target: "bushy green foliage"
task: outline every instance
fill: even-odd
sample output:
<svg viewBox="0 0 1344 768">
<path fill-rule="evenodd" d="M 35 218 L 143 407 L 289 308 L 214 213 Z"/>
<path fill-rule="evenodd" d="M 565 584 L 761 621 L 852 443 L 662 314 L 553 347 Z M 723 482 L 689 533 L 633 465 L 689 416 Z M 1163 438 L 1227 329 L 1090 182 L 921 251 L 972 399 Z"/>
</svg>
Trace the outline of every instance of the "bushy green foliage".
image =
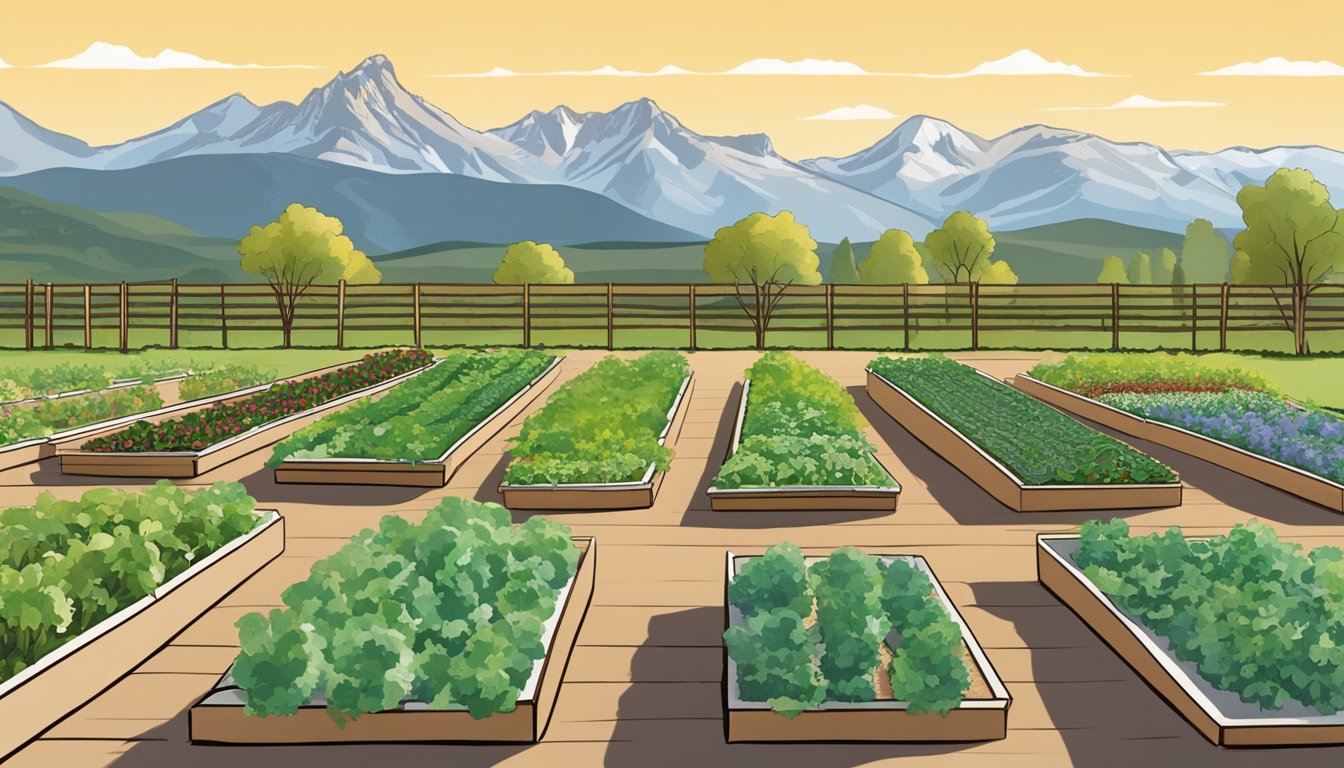
<svg viewBox="0 0 1344 768">
<path fill-rule="evenodd" d="M 267 466 L 276 467 L 287 459 L 342 457 L 420 461 L 435 460 L 545 370 L 556 356 L 536 350 L 509 349 L 496 351 L 452 351 L 434 367 L 394 388 L 377 400 L 364 400 L 324 417 L 278 444 Z"/>
<path fill-rule="evenodd" d="M 32 507 L 15 507 L 0 511 L 0 681 L 6 680 L 121 609 L 131 605 L 212 552 L 254 528 L 258 522 L 253 500 L 239 483 L 222 483 L 191 493 L 164 481 L 137 494 L 105 487 L 86 491 L 78 501 L 61 501 L 44 491 Z"/>
<path fill-rule="evenodd" d="M 896 699 L 906 702 L 910 712 L 947 712 L 959 705 L 971 681 L 963 659 L 961 630 L 934 593 L 932 583 L 924 572 L 902 558 L 886 562 L 852 548 L 842 548 L 809 569 L 799 549 L 786 542 L 774 546 L 761 557 L 747 559 L 728 585 L 728 600 L 742 615 L 742 621 L 724 632 L 725 646 L 737 667 L 739 690 L 742 700 L 768 702 L 773 710 L 790 717 L 828 701 L 870 701 L 876 697 L 875 674 L 880 664 L 880 648 L 894 626 L 901 637 L 887 670 Z"/>
<path fill-rule="evenodd" d="M 651 464 L 665 471 L 672 452 L 658 440 L 667 423 L 667 415 L 689 370 L 685 356 L 671 351 L 655 351 L 628 362 L 609 355 L 556 391 L 543 408 L 525 419 L 520 435 L 512 441 L 510 449 L 514 459 L 506 468 L 505 483 L 512 485 L 630 482 L 641 479 Z"/>
<path fill-rule="evenodd" d="M 894 482 L 872 456 L 873 447 L 861 431 L 865 423 L 852 398 L 835 380 L 786 352 L 767 352 L 748 371 L 750 386 L 741 443 L 736 453 L 723 464 L 714 482 L 718 489 L 785 486 L 888 486 Z"/>
<path fill-rule="evenodd" d="M 49 436 L 63 431 L 120 417 L 154 410 L 163 406 L 163 401 L 156 389 L 149 386 L 138 386 L 96 392 L 63 398 L 0 407 L 0 445 Z"/>
<path fill-rule="evenodd" d="M 184 401 L 209 397 L 273 381 L 277 375 L 274 370 L 263 370 L 254 366 L 226 365 L 194 374 L 182 380 L 179 384 L 179 398 Z"/>
<path fill-rule="evenodd" d="M 476 719 L 513 710 L 537 660 L 544 658 L 544 623 L 557 609 L 558 594 L 576 573 L 580 552 L 570 542 L 570 528 L 537 516 L 514 528 L 509 511 L 500 506 L 452 497 L 443 500 L 417 525 L 393 514 L 382 519 L 377 531 L 365 530 L 333 555 L 315 564 L 308 578 L 284 590 L 282 609 L 245 615 L 238 622 L 241 649 L 233 669 L 234 678 L 247 694 L 247 714 L 261 716 L 292 714 L 317 691 L 325 692 L 328 714 L 338 723 L 415 699 L 434 708 L 464 707 Z"/>
<path fill-rule="evenodd" d="M 134 381 L 145 383 L 185 370 L 188 366 L 176 367 L 164 364 L 155 364 L 133 358 L 126 362 L 121 356 L 103 357 L 99 361 L 113 364 L 99 366 L 64 363 L 47 367 L 29 366 L 0 369 L 0 402 L 61 394 L 74 391 L 103 389 L 115 382 Z"/>
<path fill-rule="evenodd" d="M 1177 658 L 1195 664 L 1201 676 L 1218 689 L 1238 694 L 1242 700 L 1273 711 L 1293 699 L 1328 715 L 1344 709 L 1344 554 L 1337 547 L 1320 547 L 1305 555 L 1300 545 L 1280 541 L 1273 529 L 1255 520 L 1233 528 L 1226 536 L 1189 541 L 1178 528 L 1144 536 L 1132 536 L 1124 520 L 1085 522 L 1074 560 L 1088 578 L 1122 610 L 1168 641 Z"/>
<path fill-rule="evenodd" d="M 1215 392 L 1236 389 L 1276 393 L 1275 387 L 1257 373 L 1232 367 L 1214 367 L 1201 364 L 1192 356 L 1181 354 L 1157 353 L 1127 354 L 1073 354 L 1058 363 L 1041 363 L 1032 368 L 1029 375 L 1043 382 L 1092 398 L 1105 394 L 1123 392 L 1145 393 L 1168 392 Z"/>
<path fill-rule="evenodd" d="M 1026 485 L 1140 484 L 1177 482 L 1175 474 L 1162 464 L 1119 441 L 1082 424 L 1027 395 L 977 373 L 974 369 L 940 355 L 899 359 L 879 357 L 869 365 L 874 372 L 896 385 L 1009 468 Z"/>
<path fill-rule="evenodd" d="M 817 624 L 825 651 L 820 660 L 821 671 L 828 683 L 828 698 L 838 701 L 869 701 L 875 698 L 874 672 L 881 662 L 879 647 L 891 629 L 891 619 L 881 610 L 881 575 L 877 560 L 851 547 L 836 550 L 825 560 L 812 567 L 810 573 L 816 600 Z"/>
</svg>

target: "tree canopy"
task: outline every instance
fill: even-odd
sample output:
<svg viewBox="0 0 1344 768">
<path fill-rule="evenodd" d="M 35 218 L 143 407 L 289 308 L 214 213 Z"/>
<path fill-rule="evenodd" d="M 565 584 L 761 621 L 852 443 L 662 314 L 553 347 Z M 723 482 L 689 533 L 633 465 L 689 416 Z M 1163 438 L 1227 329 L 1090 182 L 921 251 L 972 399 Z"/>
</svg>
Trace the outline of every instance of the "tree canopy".
<svg viewBox="0 0 1344 768">
<path fill-rule="evenodd" d="M 1101 270 L 1096 279 L 1096 283 L 1108 284 L 1113 283 L 1128 284 L 1129 280 L 1127 271 L 1122 257 L 1112 254 L 1104 257 Z"/>
<path fill-rule="evenodd" d="M 1140 252 L 1130 259 L 1126 272 L 1129 283 L 1139 285 L 1149 285 L 1153 283 L 1153 273 L 1150 255 L 1146 252 Z"/>
<path fill-rule="evenodd" d="M 574 280 L 574 272 L 566 267 L 563 259 L 552 245 L 530 241 L 522 241 L 509 245 L 501 262 L 492 277 L 494 283 L 515 285 L 520 284 L 572 284 Z"/>
<path fill-rule="evenodd" d="M 758 348 L 764 346 L 765 335 L 772 316 L 787 289 L 793 285 L 818 285 L 822 282 L 815 242 L 806 226 L 798 222 L 790 211 L 782 211 L 774 216 L 759 212 L 750 214 L 732 225 L 720 228 L 705 248 L 704 268 L 712 281 L 735 284 L 737 301 L 752 322 Z"/>
<path fill-rule="evenodd" d="M 1328 190 L 1306 169 L 1278 169 L 1263 186 L 1246 185 L 1236 199 L 1242 209 L 1245 228 L 1233 238 L 1236 251 L 1245 256 L 1239 269 L 1243 282 L 1308 286 L 1320 283 L 1344 265 L 1344 219 L 1331 203 Z"/>
<path fill-rule="evenodd" d="M 847 236 L 838 245 L 833 255 L 829 271 L 829 282 L 833 284 L 855 284 L 860 282 L 860 274 L 853 248 Z"/>
<path fill-rule="evenodd" d="M 957 211 L 947 217 L 942 227 L 930 232 L 924 243 L 939 275 L 946 282 L 980 282 L 1004 284 L 1016 284 L 1017 277 L 1005 262 L 990 262 L 996 243 L 985 221 L 965 211 Z"/>
<path fill-rule="evenodd" d="M 1209 220 L 1200 218 L 1188 225 L 1180 254 L 1180 259 L 1186 279 L 1191 283 L 1221 283 L 1226 279 L 1232 253 L 1229 241 L 1215 229 Z"/>
<path fill-rule="evenodd" d="M 870 256 L 858 267 L 862 284 L 928 284 L 929 277 L 922 263 L 922 259 L 910 234 L 902 230 L 891 229 L 884 232 L 873 245 Z"/>
</svg>

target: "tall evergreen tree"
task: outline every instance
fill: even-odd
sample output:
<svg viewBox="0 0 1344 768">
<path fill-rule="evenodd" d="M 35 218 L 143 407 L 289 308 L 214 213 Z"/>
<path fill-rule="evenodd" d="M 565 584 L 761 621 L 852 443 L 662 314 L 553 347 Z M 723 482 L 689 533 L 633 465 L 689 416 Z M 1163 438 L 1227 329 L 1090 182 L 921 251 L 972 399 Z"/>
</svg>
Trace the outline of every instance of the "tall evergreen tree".
<svg viewBox="0 0 1344 768">
<path fill-rule="evenodd" d="M 849 240 L 846 236 L 838 245 L 833 256 L 828 275 L 830 284 L 856 284 L 860 282 L 860 276 L 854 252 Z"/>
</svg>

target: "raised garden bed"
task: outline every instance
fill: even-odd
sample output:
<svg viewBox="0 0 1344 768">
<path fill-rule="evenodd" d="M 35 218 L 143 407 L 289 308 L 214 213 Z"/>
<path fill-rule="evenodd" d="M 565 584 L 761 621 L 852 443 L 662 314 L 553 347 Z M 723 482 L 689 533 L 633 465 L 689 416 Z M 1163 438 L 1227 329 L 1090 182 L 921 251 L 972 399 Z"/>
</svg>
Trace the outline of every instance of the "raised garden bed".
<svg viewBox="0 0 1344 768">
<path fill-rule="evenodd" d="M 272 612 L 269 619 L 255 613 L 240 620 L 242 650 L 237 661 L 211 691 L 189 711 L 190 739 L 197 744 L 314 744 L 416 742 L 536 742 L 543 738 L 593 590 L 597 552 L 594 538 L 569 537 L 569 528 L 539 517 L 513 528 L 508 511 L 498 506 L 450 498 L 426 516 L 431 523 L 415 528 L 396 516 L 385 518 L 379 533 L 365 532 L 334 556 L 314 566 L 314 576 L 290 588 L 296 604 Z M 426 587 L 444 600 L 430 600 L 414 590 L 417 576 L 378 586 L 359 565 L 368 558 L 399 563 L 413 574 L 417 566 L 440 569 L 443 563 L 468 562 L 453 583 Z M 306 608 L 296 605 L 306 594 L 326 595 L 320 573 L 348 573 L 363 585 L 365 599 L 308 601 Z M 512 609 L 545 621 L 510 622 L 499 605 L 500 589 L 510 588 Z M 328 639 L 321 653 L 307 656 L 298 633 Z M 417 621 L 414 625 L 397 620 L 379 607 L 400 602 Z M 352 646 L 347 633 L 350 626 L 379 638 L 372 646 Z M 271 663 L 271 653 L 307 658 L 306 670 Z M 434 535 L 442 526 L 475 534 L 470 543 Z M 473 605 L 492 605 L 492 620 L 458 615 Z M 519 596 L 536 593 L 534 606 L 520 605 Z M 510 556 L 523 561 L 526 567 L 508 568 Z M 401 653 L 423 641 L 426 651 Z M 328 684 L 334 671 L 344 680 L 333 687 Z M 489 585 L 506 568 L 510 577 Z M 418 577 L 425 586 L 433 572 Z"/>
<path fill-rule="evenodd" d="M 673 352 L 653 352 L 629 362 L 609 356 L 559 389 L 542 409 L 528 418 L 513 446 L 514 457 L 499 488 L 505 505 L 511 509 L 579 511 L 651 508 L 662 484 L 671 454 L 666 442 L 675 438 L 685 419 L 693 381 L 684 357 Z"/>
<path fill-rule="evenodd" d="M 417 350 L 378 353 L 363 360 L 216 397 L 203 399 L 137 417 L 129 417 L 95 431 L 87 428 L 51 439 L 63 474 L 96 476 L 182 478 L 195 477 L 276 442 L 329 411 L 390 388 L 432 365 L 428 354 Z M 190 441 L 191 449 L 178 445 Z M 301 405 L 311 396 L 312 405 Z M 155 450 L 158 445 L 172 446 Z"/>
<path fill-rule="evenodd" d="M 217 488 L 196 493 L 211 494 L 219 503 L 228 505 L 234 515 L 256 516 L 253 528 L 198 558 L 192 558 L 189 566 L 160 583 L 135 585 L 142 591 L 121 596 L 121 606 L 0 683 L 0 761 L 124 677 L 240 584 L 284 551 L 284 520 L 274 511 L 253 510 L 240 485 L 227 491 L 233 501 L 224 501 Z M 130 495 L 101 488 L 86 494 L 86 503 L 116 510 L 114 499 Z M 58 603 L 35 598 L 23 600 L 24 604 L 48 614 L 44 621 L 65 621 L 64 615 L 53 610 Z M 68 514 L 75 504 L 46 500 L 33 510 L 45 507 L 59 518 Z M 77 624 L 85 607 L 77 599 L 69 618 L 70 626 Z M 171 498 L 185 492 L 161 486 L 147 492 Z M 0 623 L 6 645 L 17 639 L 8 635 L 15 630 Z M 5 569 L 20 561 L 21 553 L 10 552 Z M 21 526 L 10 511 L 5 513 L 7 526 Z M 212 515 L 202 502 L 192 515 Z M 10 663 L 19 655 L 10 647 L 6 661 Z"/>
<path fill-rule="evenodd" d="M 771 352 L 755 364 L 743 386 L 727 458 L 708 494 L 714 511 L 773 511 L 796 510 L 852 511 L 895 511 L 901 486 L 879 462 L 862 431 L 864 422 L 848 393 L 832 379 L 787 353 Z"/>
<path fill-rule="evenodd" d="M 723 688 L 726 736 L 728 742 L 953 742 L 1004 739 L 1011 696 L 923 557 L 900 555 L 865 555 L 852 548 L 837 550 L 828 557 L 804 556 L 798 549 L 784 543 L 757 557 L 728 553 L 725 586 L 725 674 Z"/>
<path fill-rule="evenodd" d="M 1177 473 L 1123 443 L 1102 434 L 980 372 L 945 359 L 903 360 L 880 358 L 868 370 L 867 390 L 872 400 L 919 440 L 1005 505 L 1017 511 L 1099 510 L 1179 506 L 1183 494 Z M 983 423 L 983 434 L 1001 456 L 1011 456 L 1015 469 L 881 373 L 885 363 L 901 365 L 930 363 L 950 372 L 954 381 L 933 385 L 958 389 L 958 401 L 944 404 L 946 413 L 965 424 Z M 1029 468 L 1036 479 L 1028 482 L 1018 474 Z"/>
<path fill-rule="evenodd" d="M 456 470 L 550 386 L 557 376 L 561 358 L 534 351 L 509 350 L 502 352 L 459 353 L 473 370 L 466 374 L 450 367 L 451 357 L 426 373 L 363 407 L 355 406 L 319 421 L 278 446 L 271 462 L 277 483 L 304 483 L 438 487 L 446 485 Z M 347 445 L 340 456 L 312 456 L 307 454 L 332 451 L 329 447 L 333 439 L 350 440 L 378 424 L 391 445 L 406 455 L 409 440 L 423 445 L 423 450 L 440 450 L 446 441 L 448 448 L 430 459 L 389 459 L 358 456 L 359 447 Z M 458 417 L 463 411 L 479 413 L 492 408 L 473 426 L 467 428 Z M 525 377 L 517 390 L 510 370 L 498 370 L 495 363 L 519 368 Z M 402 433 L 402 428 L 415 432 L 414 436 Z M 527 375 L 540 368 L 534 377 Z"/>
<path fill-rule="evenodd" d="M 1344 512 L 1344 484 L 1303 469 L 1176 425 L 1141 416 L 1040 380 L 1027 374 L 1018 374 L 1009 382 L 1017 389 L 1059 409 L 1133 437 L 1153 442 L 1232 471 L 1335 511 Z M 1297 408 L 1285 401 L 1283 408 Z"/>
<path fill-rule="evenodd" d="M 1333 682 L 1339 668 L 1340 650 L 1325 638 L 1324 627 L 1338 626 L 1335 606 L 1341 598 L 1336 581 L 1322 582 L 1303 573 L 1335 570 L 1333 555 L 1309 561 L 1295 546 L 1283 544 L 1264 526 L 1235 529 L 1228 538 L 1188 541 L 1169 532 L 1149 545 L 1166 550 L 1164 573 L 1153 573 L 1138 559 L 1127 567 L 1080 567 L 1089 535 L 1113 552 L 1123 550 L 1125 538 L 1105 529 L 1124 525 L 1115 521 L 1104 526 L 1093 521 L 1085 526 L 1083 535 L 1045 534 L 1037 536 L 1038 580 L 1067 606 L 1178 713 L 1212 743 L 1229 748 L 1344 744 L 1344 713 L 1334 709 L 1344 703 L 1344 688 Z M 1213 578 L 1219 584 L 1210 590 L 1208 572 L 1186 564 L 1203 557 L 1198 548 L 1241 549 L 1240 553 L 1212 557 L 1231 566 L 1217 566 Z M 1143 611 L 1156 610 L 1156 617 L 1181 618 L 1180 641 L 1152 629 Z M 1116 600 L 1110 595 L 1121 583 L 1139 587 L 1133 597 Z M 1291 696 L 1298 685 L 1321 699 L 1311 706 Z M 1229 583 L 1228 572 L 1240 574 L 1239 584 Z M 1210 681 L 1222 673 L 1227 676 L 1219 686 Z M 1101 585 L 1085 572 L 1090 570 L 1104 580 Z M 1200 671 L 1204 663 L 1211 664 L 1208 676 Z M 1285 638 L 1284 626 L 1298 628 Z M 1322 597 L 1321 582 L 1332 585 Z M 1117 603 L 1135 599 L 1128 609 Z"/>
</svg>

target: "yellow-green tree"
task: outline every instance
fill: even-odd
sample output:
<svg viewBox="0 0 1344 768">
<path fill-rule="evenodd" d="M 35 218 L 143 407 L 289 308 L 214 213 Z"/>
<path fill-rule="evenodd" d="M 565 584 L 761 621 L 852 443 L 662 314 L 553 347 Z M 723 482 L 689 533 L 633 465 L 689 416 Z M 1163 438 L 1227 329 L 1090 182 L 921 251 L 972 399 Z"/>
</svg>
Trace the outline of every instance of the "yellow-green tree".
<svg viewBox="0 0 1344 768">
<path fill-rule="evenodd" d="M 1117 283 L 1122 284 L 1128 284 L 1129 280 L 1127 271 L 1122 257 L 1112 254 L 1104 257 L 1101 270 L 1096 279 L 1096 283 L 1105 284 Z"/>
<path fill-rule="evenodd" d="M 997 244 L 985 221 L 965 211 L 957 211 L 947 217 L 942 227 L 929 233 L 924 242 L 937 271 L 944 282 L 957 283 L 981 282 L 999 284 L 1016 284 L 1017 278 L 1006 262 L 990 260 Z"/>
<path fill-rule="evenodd" d="M 770 322 L 788 288 L 794 285 L 817 285 L 821 283 L 816 243 L 806 226 L 797 222 L 791 212 L 783 211 L 773 216 L 758 211 L 729 226 L 720 228 L 705 248 L 704 269 L 714 282 L 734 284 L 736 300 L 752 323 L 757 348 L 763 348 Z"/>
<path fill-rule="evenodd" d="M 1176 270 L 1179 262 L 1177 254 L 1170 248 L 1165 247 L 1160 250 L 1158 257 L 1153 264 L 1153 280 L 1155 284 L 1169 285 L 1173 283 Z"/>
<path fill-rule="evenodd" d="M 1238 193 L 1237 200 L 1242 209 L 1245 228 L 1235 236 L 1233 243 L 1237 254 L 1231 267 L 1239 282 L 1287 287 L 1292 312 L 1285 311 L 1277 292 L 1275 298 L 1285 324 L 1292 329 L 1297 354 L 1307 352 L 1305 319 L 1309 295 L 1335 275 L 1344 265 L 1344 212 L 1331 205 L 1328 190 L 1307 170 L 1281 168 L 1271 175 L 1264 185 L 1247 185 Z"/>
<path fill-rule="evenodd" d="M 563 259 L 553 246 L 532 241 L 521 241 L 508 246 L 501 262 L 492 277 L 494 283 L 514 285 L 527 284 L 572 284 L 574 280 L 574 272 L 567 268 Z"/>
<path fill-rule="evenodd" d="M 929 277 L 922 263 L 922 259 L 910 234 L 902 230 L 891 229 L 884 232 L 872 246 L 870 255 L 859 266 L 860 281 L 865 285 L 928 284 Z"/>
<path fill-rule="evenodd" d="M 829 273 L 829 282 L 833 284 L 855 284 L 860 282 L 860 272 L 858 268 L 854 251 L 848 237 L 844 237 L 838 245 L 833 255 Z"/>
<path fill-rule="evenodd" d="M 1200 218 L 1188 225 L 1180 253 L 1180 260 L 1186 280 L 1192 284 L 1203 283 L 1221 283 L 1226 279 L 1230 260 L 1232 256 L 1231 247 L 1226 237 L 1217 231 L 1209 220 Z"/>
<path fill-rule="evenodd" d="M 290 205 L 273 221 L 262 226 L 254 225 L 237 246 L 243 271 L 263 277 L 271 288 L 279 311 L 285 348 L 291 346 L 293 322 L 299 301 L 314 284 L 334 284 L 343 279 L 350 284 L 375 284 L 381 280 L 381 274 L 365 254 L 355 248 L 350 238 L 342 234 L 343 226 L 339 219 L 325 215 L 315 208 L 296 203 Z"/>
<path fill-rule="evenodd" d="M 1152 265 L 1150 255 L 1146 252 L 1140 252 L 1130 259 L 1126 272 L 1129 283 L 1137 285 L 1149 285 L 1153 283 Z"/>
</svg>

